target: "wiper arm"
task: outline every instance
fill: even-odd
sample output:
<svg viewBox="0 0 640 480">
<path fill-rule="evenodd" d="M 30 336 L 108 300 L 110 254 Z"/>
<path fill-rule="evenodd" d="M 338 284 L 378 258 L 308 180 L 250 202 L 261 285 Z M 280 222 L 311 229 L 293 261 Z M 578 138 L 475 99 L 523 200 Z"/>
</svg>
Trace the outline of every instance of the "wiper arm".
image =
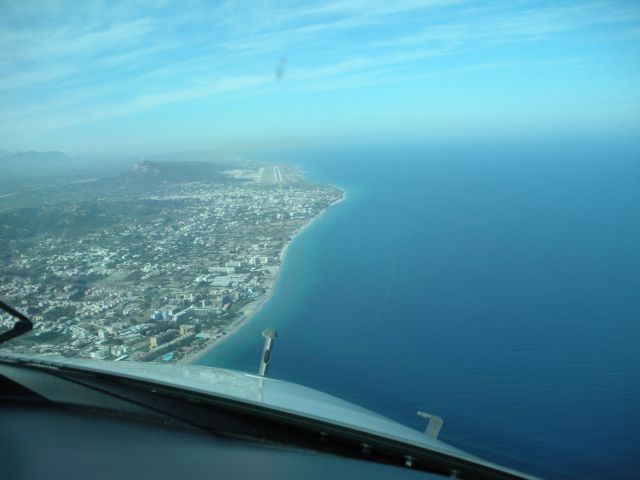
<svg viewBox="0 0 640 480">
<path fill-rule="evenodd" d="M 30 319 L 12 307 L 0 301 L 0 308 L 18 320 L 12 329 L 1 334 L 0 335 L 0 344 L 20 336 L 33 329 L 33 324 Z"/>
</svg>

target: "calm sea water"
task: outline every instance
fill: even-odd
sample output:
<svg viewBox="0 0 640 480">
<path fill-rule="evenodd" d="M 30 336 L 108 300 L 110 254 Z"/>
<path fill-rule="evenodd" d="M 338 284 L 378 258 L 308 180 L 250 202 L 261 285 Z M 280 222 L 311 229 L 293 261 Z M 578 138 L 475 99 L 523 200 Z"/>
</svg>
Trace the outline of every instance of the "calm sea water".
<svg viewBox="0 0 640 480">
<path fill-rule="evenodd" d="M 640 150 L 612 144 L 586 147 L 524 145 L 484 145 L 354 148 L 301 152 L 291 156 L 313 180 L 333 183 L 347 190 L 348 200 L 332 208 L 293 242 L 271 301 L 248 325 L 202 360 L 201 364 L 256 371 L 262 343 L 261 330 L 267 326 L 279 329 L 269 375 L 324 390 L 419 429 L 424 428 L 415 411 L 435 412 L 446 420 L 440 439 L 484 457 L 530 473 L 553 478 L 635 478 L 639 450 L 640 416 L 637 411 L 640 385 Z"/>
</svg>

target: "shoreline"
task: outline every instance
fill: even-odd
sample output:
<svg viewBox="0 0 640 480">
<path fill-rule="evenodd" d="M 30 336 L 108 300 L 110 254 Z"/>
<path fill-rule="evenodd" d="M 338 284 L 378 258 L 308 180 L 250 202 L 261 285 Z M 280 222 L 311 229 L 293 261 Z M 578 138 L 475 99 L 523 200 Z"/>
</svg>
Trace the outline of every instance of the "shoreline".
<svg viewBox="0 0 640 480">
<path fill-rule="evenodd" d="M 275 271 L 272 275 L 270 280 L 271 284 L 268 291 L 261 297 L 249 303 L 242 308 L 240 316 L 233 321 L 226 330 L 226 333 L 215 339 L 209 342 L 202 348 L 192 353 L 188 354 L 175 363 L 192 364 L 209 353 L 226 340 L 236 333 L 264 308 L 266 304 L 271 298 L 278 282 L 287 252 L 290 246 L 302 232 L 324 216 L 325 212 L 330 208 L 344 201 L 347 197 L 347 191 L 341 188 L 340 189 L 343 193 L 342 197 L 327 206 L 308 222 L 297 229 L 285 244 L 279 255 L 280 264 L 275 267 Z"/>
</svg>

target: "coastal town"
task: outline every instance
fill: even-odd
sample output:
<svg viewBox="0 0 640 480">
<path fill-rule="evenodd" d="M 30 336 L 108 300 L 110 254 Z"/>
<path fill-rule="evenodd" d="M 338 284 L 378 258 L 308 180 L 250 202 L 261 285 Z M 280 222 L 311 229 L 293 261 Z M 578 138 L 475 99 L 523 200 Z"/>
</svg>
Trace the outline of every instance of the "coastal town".
<svg viewBox="0 0 640 480">
<path fill-rule="evenodd" d="M 219 341 L 251 317 L 268 298 L 282 261 L 282 253 L 295 234 L 328 207 L 342 198 L 342 191 L 332 186 L 310 183 L 293 166 L 275 166 L 231 168 L 224 171 L 225 182 L 183 181 L 174 183 L 157 180 L 158 185 L 138 193 L 132 188 L 115 196 L 76 202 L 44 204 L 26 213 L 19 209 L 3 211 L 0 297 L 30 317 L 35 325 L 32 332 L 4 347 L 15 352 L 99 359 L 173 362 L 187 361 Z M 131 170 L 137 174 L 146 174 L 158 166 L 139 161 Z M 10 329 L 15 320 L 5 313 L 0 318 L 0 330 Z M 24 226 L 24 215 L 33 215 L 31 224 Z"/>
</svg>

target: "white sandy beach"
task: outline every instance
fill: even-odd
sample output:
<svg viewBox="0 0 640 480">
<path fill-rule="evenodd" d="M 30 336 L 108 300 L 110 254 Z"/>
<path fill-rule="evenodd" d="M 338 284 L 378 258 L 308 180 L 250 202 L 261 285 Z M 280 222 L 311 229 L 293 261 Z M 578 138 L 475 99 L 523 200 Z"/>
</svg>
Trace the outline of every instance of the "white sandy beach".
<svg viewBox="0 0 640 480">
<path fill-rule="evenodd" d="M 279 256 L 279 264 L 276 268 L 275 272 L 267 280 L 270 284 L 268 291 L 261 297 L 244 306 L 241 310 L 241 314 L 226 328 L 226 333 L 218 338 L 212 340 L 205 346 L 199 350 L 188 355 L 179 360 L 180 363 L 193 363 L 209 353 L 220 344 L 229 338 L 252 319 L 267 303 L 270 299 L 273 293 L 278 280 L 283 263 L 290 245 L 302 232 L 315 222 L 322 218 L 327 209 L 340 203 L 346 199 L 347 195 L 346 191 L 342 190 L 344 195 L 338 200 L 329 205 L 307 223 L 294 232 L 290 240 L 286 243 Z"/>
</svg>

